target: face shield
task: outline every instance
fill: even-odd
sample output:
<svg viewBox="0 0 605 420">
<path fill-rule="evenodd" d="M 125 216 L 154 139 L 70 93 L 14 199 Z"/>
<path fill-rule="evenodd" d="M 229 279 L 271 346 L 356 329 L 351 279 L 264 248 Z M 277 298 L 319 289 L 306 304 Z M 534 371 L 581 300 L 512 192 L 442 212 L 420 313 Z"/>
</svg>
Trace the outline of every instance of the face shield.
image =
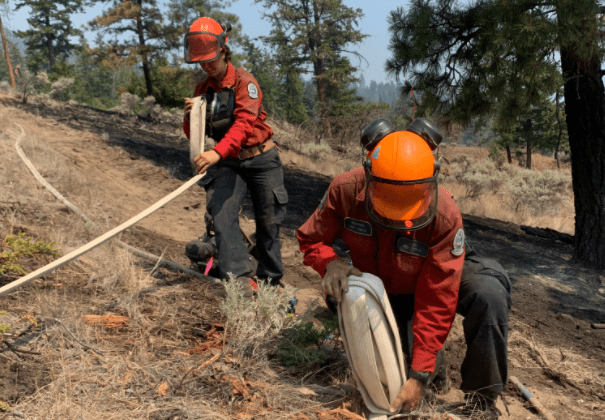
<svg viewBox="0 0 605 420">
<path fill-rule="evenodd" d="M 397 181 L 376 177 L 366 170 L 366 210 L 373 221 L 387 229 L 399 231 L 411 231 L 420 229 L 428 225 L 435 215 L 438 201 L 437 170 L 432 177 L 411 181 Z"/>
<path fill-rule="evenodd" d="M 220 55 L 221 48 L 224 46 L 228 35 L 224 32 L 218 35 L 210 32 L 188 32 L 184 38 L 184 59 L 187 64 L 200 63 L 204 63 L 211 62 L 217 59 Z"/>
</svg>

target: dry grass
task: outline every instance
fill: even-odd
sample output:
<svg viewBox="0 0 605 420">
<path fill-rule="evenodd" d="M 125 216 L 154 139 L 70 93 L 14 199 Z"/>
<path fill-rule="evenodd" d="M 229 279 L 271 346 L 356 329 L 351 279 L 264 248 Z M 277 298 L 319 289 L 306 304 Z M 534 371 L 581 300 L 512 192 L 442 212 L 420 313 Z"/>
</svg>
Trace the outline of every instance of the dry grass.
<svg viewBox="0 0 605 420">
<path fill-rule="evenodd" d="M 440 184 L 454 194 L 456 202 L 462 213 L 508 221 L 513 223 L 545 228 L 549 228 L 573 235 L 575 231 L 575 212 L 573 204 L 573 192 L 569 181 L 569 188 L 563 191 L 558 204 L 554 204 L 555 200 L 546 208 L 540 208 L 532 206 L 515 211 L 511 196 L 504 185 L 515 171 L 514 167 L 509 170 L 502 172 L 500 182 L 503 186 L 488 191 L 475 197 L 467 197 L 467 188 L 450 177 Z M 442 162 L 442 173 L 455 172 L 458 168 L 461 157 L 467 157 L 473 159 L 477 164 L 489 160 L 487 148 L 446 146 L 439 152 L 445 158 Z M 534 169 L 539 172 L 556 170 L 556 164 L 552 158 L 535 153 L 533 157 Z M 571 170 L 570 163 L 565 163 L 557 173 L 571 180 Z"/>
<path fill-rule="evenodd" d="M 300 388 L 310 380 L 285 370 L 270 361 L 270 332 L 274 337 L 279 328 L 255 328 L 257 320 L 248 323 L 249 336 L 242 338 L 253 342 L 253 352 L 238 352 L 245 344 L 233 328 L 233 342 L 229 333 L 216 343 L 210 336 L 194 339 L 193 327 L 209 329 L 213 322 L 223 322 L 216 310 L 218 304 L 198 282 L 164 270 L 152 270 L 110 242 L 94 250 L 43 279 L 36 287 L 27 286 L 11 296 L 12 300 L 2 308 L 21 318 L 23 314 L 35 314 L 39 325 L 20 348 L 42 353 L 18 361 L 22 364 L 41 362 L 48 368 L 52 381 L 32 394 L 19 400 L 12 408 L 28 419 L 164 419 L 302 418 L 317 419 L 320 411 L 335 401 L 339 404 L 347 394 L 338 388 L 329 388 L 330 392 L 303 393 Z M 0 236 L 27 229 L 38 240 L 57 241 L 63 253 L 78 247 L 90 239 L 83 222 L 78 216 L 57 211 L 56 199 L 38 185 L 14 150 L 14 136 L 4 132 L 0 134 L 0 150 L 4 157 L 0 165 L 0 184 L 8 186 L 0 192 Z M 25 152 L 48 180 L 60 190 L 76 197 L 91 188 L 61 155 L 56 154 L 43 142 L 34 136 L 24 142 Z M 119 328 L 109 329 L 87 324 L 82 317 L 89 314 L 127 316 L 128 324 Z M 10 110 L 0 109 L 0 126 L 9 126 Z M 16 363 L 18 355 L 3 352 L 2 357 Z M 273 326 L 278 324 L 275 313 L 269 317 Z M 211 341 L 219 352 L 203 344 Z M 346 378 L 346 369 L 339 373 L 342 382 Z M 49 283 L 64 284 L 60 287 L 49 287 Z M 327 377 L 320 374 L 313 380 Z"/>
<path fill-rule="evenodd" d="M 522 330 L 529 331 L 530 327 L 517 322 L 521 328 L 512 332 L 509 337 L 509 359 L 511 367 L 523 369 L 527 371 L 534 371 L 539 368 L 545 375 L 566 387 L 570 386 L 586 394 L 596 393 L 601 395 L 605 390 L 605 374 L 594 370 L 594 361 L 577 352 L 572 348 L 549 347 L 541 343 L 536 342 L 530 333 L 520 331 Z"/>
</svg>

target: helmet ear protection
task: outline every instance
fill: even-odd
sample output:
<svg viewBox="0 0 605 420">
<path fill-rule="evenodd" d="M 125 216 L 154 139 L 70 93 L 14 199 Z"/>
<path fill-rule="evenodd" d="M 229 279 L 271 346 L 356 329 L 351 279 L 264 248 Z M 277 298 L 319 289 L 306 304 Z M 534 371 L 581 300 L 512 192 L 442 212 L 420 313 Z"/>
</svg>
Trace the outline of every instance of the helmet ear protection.
<svg viewBox="0 0 605 420">
<path fill-rule="evenodd" d="M 361 143 L 366 151 L 372 150 L 377 143 L 389 134 L 396 131 L 388 121 L 384 119 L 377 119 L 370 123 L 362 130 Z M 438 147 L 442 140 L 442 136 L 438 128 L 431 122 L 424 118 L 417 118 L 403 131 L 409 131 L 415 133 L 425 140 L 433 152 Z"/>
<path fill-rule="evenodd" d="M 230 22 L 225 19 L 221 18 L 216 19 L 216 20 L 223 29 L 223 30 L 225 33 L 226 34 L 230 33 L 232 29 Z"/>
<path fill-rule="evenodd" d="M 362 130 L 361 143 L 364 149 L 369 152 L 375 147 L 377 143 L 389 134 L 396 131 L 390 123 L 384 119 L 377 119 L 370 123 Z M 431 122 L 424 118 L 417 118 L 403 131 L 408 131 L 418 135 L 427 142 L 432 152 L 438 147 L 442 140 L 442 136 L 438 128 Z M 364 168 L 369 171 L 371 168 L 371 159 L 365 158 L 363 161 Z M 435 163 L 435 173 L 439 172 L 440 168 L 440 164 L 437 160 Z"/>
</svg>

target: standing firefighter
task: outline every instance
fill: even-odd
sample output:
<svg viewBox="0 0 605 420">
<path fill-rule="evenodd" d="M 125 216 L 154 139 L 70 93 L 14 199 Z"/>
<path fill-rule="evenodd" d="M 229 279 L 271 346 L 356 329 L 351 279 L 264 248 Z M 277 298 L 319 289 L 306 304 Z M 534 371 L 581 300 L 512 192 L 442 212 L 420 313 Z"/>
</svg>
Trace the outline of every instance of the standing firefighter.
<svg viewBox="0 0 605 420">
<path fill-rule="evenodd" d="M 497 419 L 499 414 L 494 404 L 507 379 L 507 347 L 508 313 L 511 307 L 510 282 L 504 269 L 494 261 L 479 257 L 466 245 L 461 214 L 449 192 L 437 185 L 439 166 L 432 153 L 442 139 L 433 123 L 418 118 L 404 131 L 395 132 L 385 120 L 374 121 L 363 130 L 362 143 L 367 151 L 362 168 L 352 170 L 334 179 L 316 211 L 297 232 L 304 262 L 323 276 L 322 289 L 340 303 L 348 290 L 349 278 L 358 278 L 364 272 L 379 277 L 384 286 L 400 333 L 403 350 L 409 371 L 403 387 L 390 398 L 390 412 L 400 408 L 407 411 L 419 404 L 429 383 L 447 388 L 448 383 L 443 347 L 456 313 L 464 316 L 464 332 L 468 349 L 461 367 L 462 387 L 467 401 L 462 411 L 480 413 L 484 419 Z M 349 250 L 350 263 L 341 260 L 333 248 L 337 240 L 342 240 Z M 356 371 L 354 363 L 364 364 L 365 360 L 350 361 Z"/>
<path fill-rule="evenodd" d="M 262 94 L 255 78 L 243 69 L 236 69 L 230 62 L 231 52 L 226 44 L 231 27 L 229 23 L 202 16 L 194 22 L 185 37 L 185 62 L 198 63 L 209 76 L 195 88 L 194 96 L 206 95 L 208 110 L 206 118 L 206 133 L 216 141 L 215 148 L 201 153 L 194 159 L 199 173 L 209 171 L 202 181 L 206 191 L 207 211 L 213 220 L 217 252 L 220 259 L 219 270 L 221 278 L 228 279 L 227 273 L 233 274 L 241 283 L 247 296 L 251 297 L 253 293 L 251 278 L 256 274 L 259 279 L 278 282 L 283 275 L 279 231 L 286 212 L 287 194 L 283 180 L 282 164 L 275 144 L 271 139 L 273 131 L 265 122 L 267 115 L 262 105 Z M 256 273 L 241 234 L 238 215 L 242 201 L 250 191 L 255 214 L 258 266 Z M 189 120 L 193 102 L 190 98 L 185 98 L 184 131 L 189 138 Z M 188 243 L 187 250 L 191 252 L 202 245 L 199 240 Z"/>
</svg>

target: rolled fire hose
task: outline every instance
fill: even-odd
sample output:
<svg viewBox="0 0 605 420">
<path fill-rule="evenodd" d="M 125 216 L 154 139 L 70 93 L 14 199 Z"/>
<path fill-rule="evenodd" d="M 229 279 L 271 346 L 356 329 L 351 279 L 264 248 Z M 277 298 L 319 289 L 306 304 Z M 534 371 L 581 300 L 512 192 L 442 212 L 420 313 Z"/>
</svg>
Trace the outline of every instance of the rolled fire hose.
<svg viewBox="0 0 605 420">
<path fill-rule="evenodd" d="M 206 173 L 195 176 L 173 192 L 142 212 L 110 231 L 92 241 L 45 266 L 0 288 L 0 297 L 13 291 L 20 287 L 25 285 L 37 278 L 47 274 L 74 260 L 95 248 L 156 211 L 197 183 Z M 205 98 L 198 96 L 193 99 L 193 106 L 191 112 L 190 159 L 195 169 L 193 159 L 204 149 L 205 135 L 205 125 L 206 103 Z M 16 149 L 36 178 L 49 187 L 51 192 L 73 211 L 88 220 L 89 220 L 77 207 L 70 203 L 55 189 L 49 185 L 25 156 L 19 144 L 24 134 L 24 129 L 20 127 L 22 132 L 16 142 Z M 146 259 L 154 258 L 156 262 L 159 258 L 145 252 L 124 244 L 126 249 Z M 162 259 L 165 264 L 175 267 L 184 271 L 194 273 L 199 278 L 200 274 L 167 260 Z M 220 280 L 205 276 L 204 279 L 216 285 L 220 284 Z"/>
<path fill-rule="evenodd" d="M 371 412 L 370 419 L 377 420 L 385 420 L 392 414 L 389 410 L 390 404 L 394 401 L 406 380 L 405 360 L 395 318 L 382 282 L 378 277 L 365 272 L 361 277 L 348 276 L 348 292 L 344 293 L 338 308 L 339 325 L 346 353 L 351 366 L 356 383 L 366 405 Z"/>
</svg>

